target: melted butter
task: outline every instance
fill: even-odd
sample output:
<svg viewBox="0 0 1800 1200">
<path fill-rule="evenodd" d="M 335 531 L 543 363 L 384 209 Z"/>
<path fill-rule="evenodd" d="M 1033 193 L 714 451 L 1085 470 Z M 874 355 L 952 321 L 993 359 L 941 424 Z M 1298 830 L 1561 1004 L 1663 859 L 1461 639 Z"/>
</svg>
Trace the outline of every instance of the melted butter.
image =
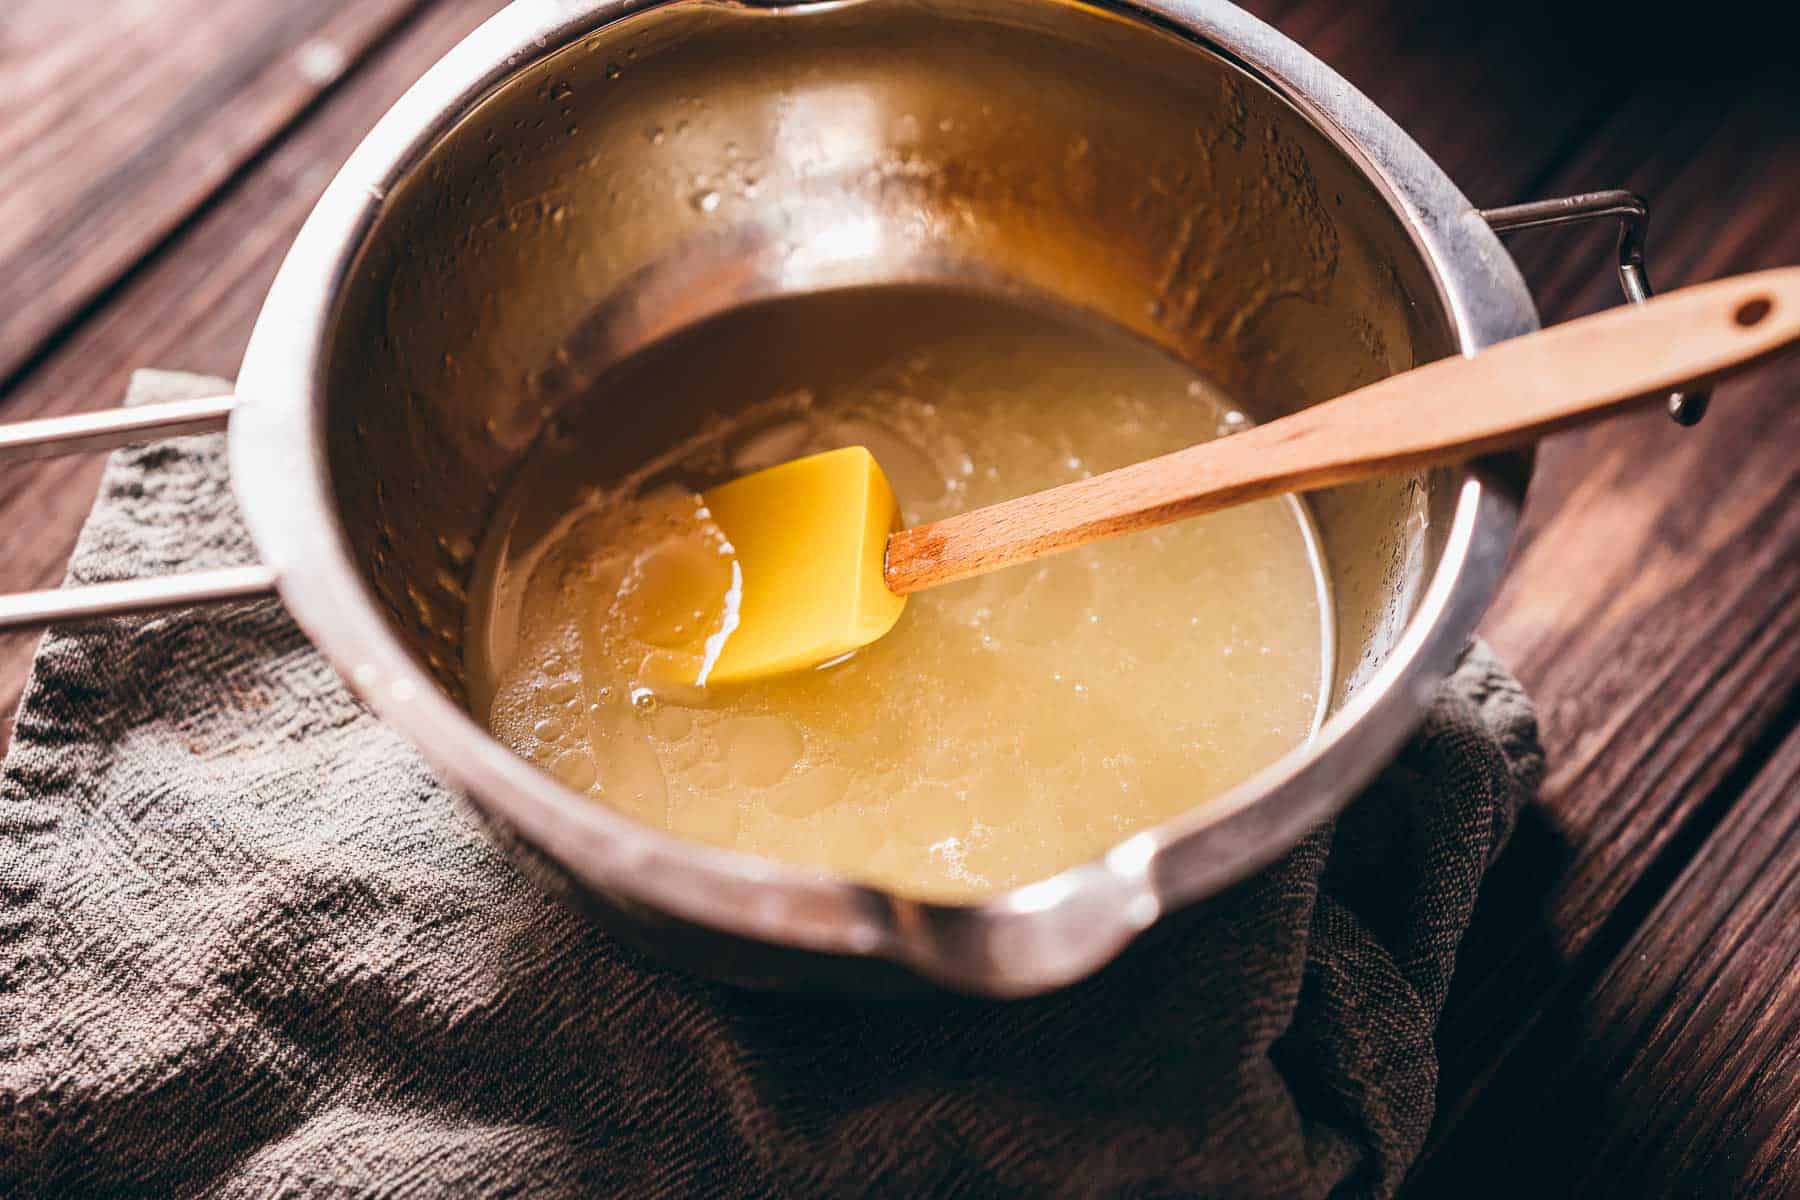
<svg viewBox="0 0 1800 1200">
<path fill-rule="evenodd" d="M 674 834 L 864 880 L 911 894 L 956 900 L 1026 883 L 1098 855 L 1128 834 L 1201 804 L 1308 739 L 1318 720 L 1332 652 L 1324 574 L 1304 506 L 1291 498 L 1261 502 L 912 596 L 897 628 L 873 646 L 818 670 L 728 690 L 694 686 L 733 621 L 736 563 L 697 493 L 707 486 L 799 455 L 857 443 L 875 452 L 913 524 L 1082 477 L 1242 428 L 1246 419 L 1184 368 L 1142 345 L 995 300 L 925 290 L 888 290 L 779 302 L 720 318 L 611 374 L 572 436 L 540 452 L 521 474 L 482 553 L 469 640 L 472 697 L 498 738 L 575 789 Z"/>
</svg>

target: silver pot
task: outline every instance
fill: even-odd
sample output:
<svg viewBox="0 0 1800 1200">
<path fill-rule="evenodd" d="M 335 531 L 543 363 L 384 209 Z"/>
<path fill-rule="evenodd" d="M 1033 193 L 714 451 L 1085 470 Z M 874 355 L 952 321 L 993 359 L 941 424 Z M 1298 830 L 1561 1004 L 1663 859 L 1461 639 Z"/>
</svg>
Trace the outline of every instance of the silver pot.
<svg viewBox="0 0 1800 1200">
<path fill-rule="evenodd" d="M 1377 108 L 1301 48 L 1223 0 L 839 0 L 788 6 L 697 0 L 519 0 L 465 40 L 397 103 L 344 166 L 306 223 L 266 300 L 234 397 L 33 423 L 0 433 L 0 457 L 56 453 L 228 426 L 233 483 L 263 560 L 261 566 L 6 598 L 0 627 L 275 593 L 356 693 L 410 740 L 527 861 L 587 896 L 612 926 L 700 971 L 748 982 L 886 984 L 908 977 L 993 996 L 1035 993 L 1087 976 L 1165 916 L 1260 869 L 1335 811 L 1390 758 L 1453 665 L 1499 581 L 1530 466 L 1518 457 L 1319 494 L 1313 508 L 1334 574 L 1340 659 L 1329 718 L 1316 739 L 1225 795 L 1121 843 L 1101 858 L 974 906 L 924 903 L 668 836 L 571 793 L 491 738 L 464 708 L 461 645 L 469 554 L 512 471 L 598 371 L 656 338 L 750 299 L 855 284 L 934 281 L 1031 293 L 1103 315 L 1196 365 L 1267 418 L 1429 359 L 1474 350 L 1538 327 L 1531 296 L 1492 228 L 1604 214 L 1625 218 L 1621 271 L 1640 299 L 1642 207 L 1622 192 L 1483 215 Z"/>
</svg>

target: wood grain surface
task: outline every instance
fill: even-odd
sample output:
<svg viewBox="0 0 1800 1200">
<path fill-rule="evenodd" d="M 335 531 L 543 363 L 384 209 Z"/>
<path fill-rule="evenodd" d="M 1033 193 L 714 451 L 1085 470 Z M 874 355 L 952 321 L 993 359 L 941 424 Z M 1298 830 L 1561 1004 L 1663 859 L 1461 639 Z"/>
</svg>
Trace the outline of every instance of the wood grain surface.
<svg viewBox="0 0 1800 1200">
<path fill-rule="evenodd" d="M 1800 369 L 1790 362 L 1726 386 L 1702 426 L 1683 431 L 1652 411 L 1556 438 L 1541 452 L 1517 558 L 1484 631 L 1538 697 L 1552 772 L 1484 892 L 1444 1021 L 1439 1126 L 1409 1188 L 1411 1195 L 1800 1195 Z M 328 177 L 393 97 L 501 0 L 14 0 L 0 7 L 0 420 L 116 404 L 131 368 L 151 364 L 232 374 L 278 259 Z M 1250 6 L 1333 65 L 1397 119 L 1479 205 L 1627 185 L 1651 198 L 1651 273 L 1665 287 L 1800 261 L 1800 82 L 1782 39 L 1736 35 L 1746 21 L 1658 23 L 1619 3 L 1449 6 L 1420 0 L 1263 0 Z M 98 461 L 66 460 L 0 472 L 0 586 L 53 585 L 92 497 Z M 1608 230 L 1516 236 L 1511 242 L 1549 322 L 1618 303 Z M 13 710 L 34 639 L 0 640 L 0 706 Z"/>
<path fill-rule="evenodd" d="M 1526 1194 L 1590 1193 L 1571 1181 L 1538 1193 L 1546 1177 L 1519 1143 L 1555 1144 L 1570 1114 L 1542 1103 L 1548 1075 L 1580 1048 L 1569 1032 L 1627 1000 L 1597 982 L 1632 953 L 1630 941 L 1657 931 L 1653 911 L 1675 878 L 1736 817 L 1746 789 L 1800 719 L 1800 371 L 1791 360 L 1721 390 L 1715 410 L 1690 438 L 1653 413 L 1555 440 L 1541 454 L 1520 546 L 1485 633 L 1538 697 L 1552 773 L 1483 900 L 1442 1035 L 1445 1058 L 1438 1136 L 1418 1174 L 1420 1195 L 1437 1195 L 1475 1179 L 1520 1183 Z M 1666 284 L 1800 259 L 1800 229 L 1774 194 L 1800 185 L 1800 112 L 1793 80 L 1774 73 L 1715 92 L 1684 81 L 1654 86 L 1599 129 L 1549 189 L 1578 191 L 1602 177 L 1654 196 L 1658 223 L 1651 255 Z M 1517 247 L 1547 311 L 1581 311 L 1613 300 L 1610 281 L 1595 280 L 1554 242 L 1520 243 Z M 1629 1195 L 1782 1195 L 1744 1181 L 1725 1189 L 1677 1174 Z M 1696 1103 L 1702 1078 L 1671 1071 L 1645 1103 Z M 1791 1006 L 1760 1033 L 1768 1051 L 1800 1044 L 1800 1015 Z M 1800 913 L 1791 902 L 1768 910 L 1768 937 L 1800 941 Z M 1720 179 L 1755 179 L 1760 186 L 1741 192 L 1719 189 Z M 1652 1032 L 1663 1042 L 1694 1032 L 1673 1023 Z M 1795 1115 L 1768 1136 L 1793 1144 Z M 1662 935 L 1699 938 L 1700 930 L 1677 926 Z M 1609 1108 L 1608 1119 L 1641 1118 Z M 1664 1053 L 1653 1040 L 1640 1053 Z"/>
<path fill-rule="evenodd" d="M 234 376 L 256 314 L 288 245 L 333 173 L 374 122 L 426 67 L 503 4 L 504 0 L 436 0 L 334 87 L 300 123 L 269 144 L 172 238 L 160 242 L 146 230 L 132 269 L 111 284 L 108 302 L 65 333 L 48 353 L 0 396 L 0 420 L 15 420 L 118 404 L 133 368 L 150 364 Z M 96 488 L 102 460 L 88 457 L 53 460 L 0 470 L 0 581 L 10 590 L 55 586 Z M 36 635 L 0 635 L 0 704 L 7 738 Z"/>
<path fill-rule="evenodd" d="M 260 0 L 10 1 L 0 20 L 0 192 L 0 381 L 14 374 L 80 312 L 200 206 L 424 0 L 316 0 L 310 3 L 265 3 Z"/>
<path fill-rule="evenodd" d="M 1460 1138 L 1434 1155 L 1412 1180 L 1419 1196 L 1465 1195 L 1477 1180 L 1511 1196 L 1706 1196 L 1781 1197 L 1794 1195 L 1800 1154 L 1800 941 L 1795 922 L 1800 900 L 1800 735 L 1791 731 L 1770 760 L 1752 776 L 1679 876 L 1595 978 L 1555 998 L 1536 1022 L 1532 1043 L 1486 1091 Z"/>
</svg>

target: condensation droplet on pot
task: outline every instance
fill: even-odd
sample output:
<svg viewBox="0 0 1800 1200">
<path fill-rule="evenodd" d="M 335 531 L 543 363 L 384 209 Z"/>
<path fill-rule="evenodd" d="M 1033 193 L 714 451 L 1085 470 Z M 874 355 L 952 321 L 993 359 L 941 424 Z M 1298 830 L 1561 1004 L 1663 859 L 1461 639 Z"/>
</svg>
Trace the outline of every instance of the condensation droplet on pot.
<svg viewBox="0 0 1800 1200">
<path fill-rule="evenodd" d="M 552 89 L 550 95 L 553 100 L 561 101 L 571 97 L 574 93 L 573 87 L 565 81 L 556 84 Z"/>
<path fill-rule="evenodd" d="M 633 688 L 631 695 L 631 705 L 641 715 L 647 716 L 656 712 L 659 704 L 657 696 L 651 689 L 643 687 Z"/>
<path fill-rule="evenodd" d="M 1144 308 L 1146 315 L 1153 320 L 1161 319 L 1165 311 L 1165 306 L 1162 300 L 1154 298 L 1146 302 Z"/>
<path fill-rule="evenodd" d="M 475 557 L 475 543 L 471 542 L 467 534 L 455 533 L 441 538 L 437 538 L 437 550 L 445 552 L 445 559 L 450 561 L 451 567 L 466 567 L 468 561 Z"/>
<path fill-rule="evenodd" d="M 721 201 L 721 196 L 717 191 L 709 190 L 695 194 L 690 201 L 696 209 L 703 213 L 712 213 L 718 208 Z"/>
<path fill-rule="evenodd" d="M 405 591 L 420 622 L 429 626 L 433 620 L 434 614 L 429 596 L 409 579 L 405 584 Z"/>
<path fill-rule="evenodd" d="M 645 137 L 651 144 L 659 146 L 665 143 L 666 137 L 664 130 L 660 127 L 652 127 L 645 132 Z"/>
<path fill-rule="evenodd" d="M 621 66 L 616 62 L 610 62 L 605 70 L 605 75 L 610 80 L 618 80 L 622 75 L 623 71 Z"/>
</svg>

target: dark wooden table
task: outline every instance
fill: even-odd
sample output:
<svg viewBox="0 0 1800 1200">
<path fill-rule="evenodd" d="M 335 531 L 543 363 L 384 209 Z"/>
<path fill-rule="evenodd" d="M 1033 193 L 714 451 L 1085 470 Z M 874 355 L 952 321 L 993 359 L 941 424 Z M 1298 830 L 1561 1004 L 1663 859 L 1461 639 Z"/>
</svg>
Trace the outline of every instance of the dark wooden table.
<svg viewBox="0 0 1800 1200">
<path fill-rule="evenodd" d="M 1520 549 L 1485 632 L 1541 703 L 1551 774 L 1486 890 L 1443 1028 L 1439 1126 L 1410 1186 L 1413 1194 L 1800 1195 L 1800 403 L 1800 366 L 1789 363 L 1727 388 L 1702 427 L 1683 432 L 1656 412 L 1557 440 L 1543 450 Z M 353 144 L 412 79 L 493 9 L 499 0 L 6 0 L 0 15 L 0 420 L 114 405 L 133 367 L 152 364 L 232 375 L 263 293 L 302 217 Z M 1800 87 L 1787 45 L 1741 5 L 1664 29 L 1616 3 L 1449 6 L 1421 0 L 1263 0 L 1252 6 L 1339 69 L 1399 120 L 1480 205 L 1626 185 L 1653 201 L 1652 270 L 1663 287 L 1800 259 Z M 0 584 L 9 589 L 55 585 L 95 486 L 100 463 L 78 458 L 0 472 Z M 1519 234 L 1514 246 L 1549 321 L 1616 303 L 1608 234 Z M 0 705 L 12 712 L 35 639 L 0 638 Z"/>
</svg>

